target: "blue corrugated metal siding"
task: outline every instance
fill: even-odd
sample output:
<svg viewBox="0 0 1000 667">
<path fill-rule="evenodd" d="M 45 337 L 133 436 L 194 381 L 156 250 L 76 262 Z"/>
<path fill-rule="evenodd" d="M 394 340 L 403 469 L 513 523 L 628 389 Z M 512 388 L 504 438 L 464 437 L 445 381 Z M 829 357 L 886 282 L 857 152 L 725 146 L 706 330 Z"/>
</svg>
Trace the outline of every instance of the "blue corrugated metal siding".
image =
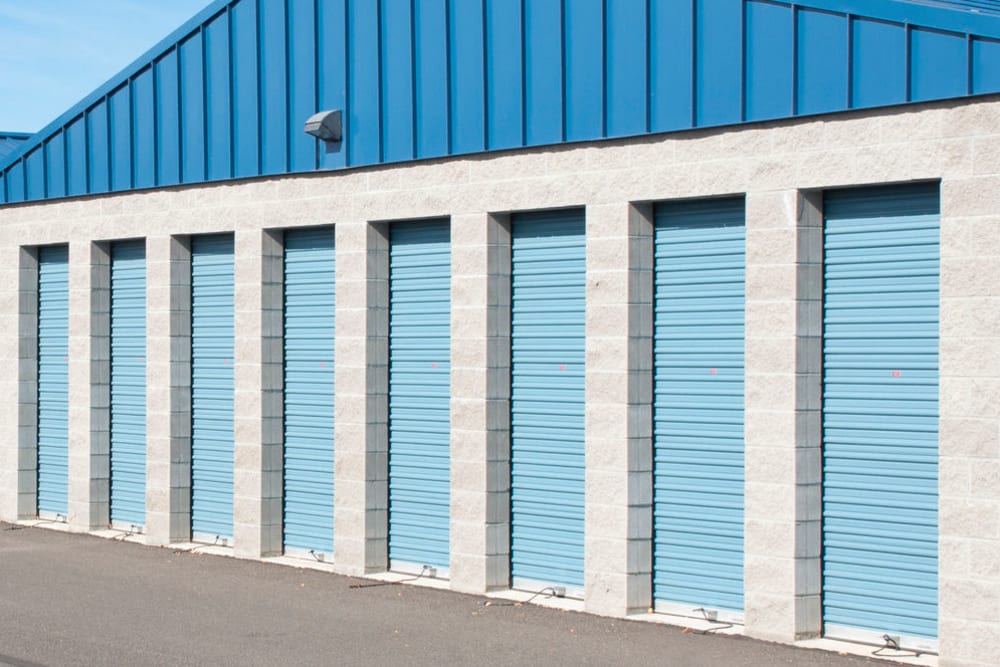
<svg viewBox="0 0 1000 667">
<path fill-rule="evenodd" d="M 892 0 L 731 0 L 576 2 L 562 0 L 220 0 L 104 86 L 32 138 L 0 164 L 0 203 L 273 174 L 306 172 L 537 145 L 645 134 L 978 94 L 1000 92 L 1000 18 L 992 11 L 978 13 Z M 321 109 L 344 109 L 344 143 L 320 145 L 301 131 L 306 117 Z"/>
<path fill-rule="evenodd" d="M 744 401 L 745 237 L 743 198 L 661 204 L 655 210 L 654 421 L 654 601 L 691 607 L 735 611 L 743 610 Z"/>
<path fill-rule="evenodd" d="M 115 242 L 111 250 L 111 417 L 110 448 L 111 467 L 110 516 L 112 521 L 141 527 L 145 522 L 146 450 L 146 278 L 145 241 Z"/>
<path fill-rule="evenodd" d="M 837 627 L 860 628 L 880 633 L 931 638 L 937 635 L 939 255 L 939 187 L 935 185 L 882 188 L 827 193 L 825 205 L 824 425 L 824 619 L 828 634 L 837 635 Z"/>
<path fill-rule="evenodd" d="M 68 510 L 68 374 L 69 284 L 68 246 L 53 246 L 39 249 L 38 298 L 38 508 L 39 514 L 57 514 L 65 517 Z"/>
<path fill-rule="evenodd" d="M 449 566 L 450 468 L 450 227 L 448 221 L 415 222 L 392 225 L 390 251 L 389 415 L 389 557 L 392 564 L 428 565 L 443 568 Z"/>
<path fill-rule="evenodd" d="M 284 241 L 284 546 L 286 550 L 301 550 L 329 554 L 333 552 L 334 472 L 334 386 L 335 256 L 333 228 L 285 231 Z"/>
<path fill-rule="evenodd" d="M 512 217 L 512 269 L 511 520 L 512 524 L 511 571 L 515 587 L 520 581 L 562 585 L 582 589 L 584 569 L 584 390 L 586 255 L 584 213 L 579 210 L 566 211 L 516 214 Z"/>
<path fill-rule="evenodd" d="M 192 419 L 191 502 L 192 532 L 199 539 L 229 538 L 233 534 L 234 398 L 233 355 L 234 347 L 234 248 L 232 235 L 194 236 L 191 242 L 192 318 Z"/>
</svg>

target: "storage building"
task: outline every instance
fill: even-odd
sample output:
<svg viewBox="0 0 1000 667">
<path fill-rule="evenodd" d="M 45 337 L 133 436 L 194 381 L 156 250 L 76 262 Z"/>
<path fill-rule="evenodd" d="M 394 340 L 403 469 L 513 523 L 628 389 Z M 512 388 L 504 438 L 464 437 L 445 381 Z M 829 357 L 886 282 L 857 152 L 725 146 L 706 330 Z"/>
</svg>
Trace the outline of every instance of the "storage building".
<svg viewBox="0 0 1000 667">
<path fill-rule="evenodd" d="M 446 579 L 454 590 L 477 593 L 515 588 L 577 597 L 586 611 L 617 617 L 709 617 L 738 624 L 750 636 L 784 642 L 820 637 L 939 653 L 941 665 L 1000 665 L 1000 2 L 988 0 L 219 0 L 39 133 L 0 141 L 0 519 L 57 521 L 78 532 L 121 529 L 156 545 L 204 541 L 246 558 L 301 557 L 359 575 L 393 570 Z"/>
</svg>

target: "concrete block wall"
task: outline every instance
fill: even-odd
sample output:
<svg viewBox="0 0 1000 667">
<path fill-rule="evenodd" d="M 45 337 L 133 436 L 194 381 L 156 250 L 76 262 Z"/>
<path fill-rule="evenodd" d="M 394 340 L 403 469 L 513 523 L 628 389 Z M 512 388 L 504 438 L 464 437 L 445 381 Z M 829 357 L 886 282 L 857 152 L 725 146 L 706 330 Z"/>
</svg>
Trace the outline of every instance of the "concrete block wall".
<svg viewBox="0 0 1000 667">
<path fill-rule="evenodd" d="M 236 334 L 234 344 L 234 548 L 240 556 L 252 558 L 280 555 L 282 550 L 283 375 L 282 370 L 283 318 L 283 254 L 281 234 L 270 230 L 247 230 L 238 232 L 234 240 L 234 321 Z"/>
<path fill-rule="evenodd" d="M 453 589 L 474 593 L 508 587 L 510 572 L 510 297 L 511 245 L 509 216 L 481 214 L 455 216 L 451 218 L 452 293 L 451 320 L 451 465 L 450 578 Z"/>
<path fill-rule="evenodd" d="M 86 240 L 70 242 L 69 297 L 69 473 L 68 522 L 71 530 L 88 531 L 107 527 L 110 518 L 110 245 Z"/>
<path fill-rule="evenodd" d="M 237 283 L 241 341 L 237 361 L 239 404 L 237 475 L 240 482 L 235 552 L 251 558 L 276 553 L 280 491 L 280 422 L 275 395 L 277 287 L 281 228 L 334 224 L 337 247 L 335 567 L 355 575 L 387 568 L 387 222 L 450 217 L 453 237 L 452 422 L 453 484 L 451 586 L 470 593 L 506 587 L 509 574 L 509 226 L 509 212 L 583 206 L 588 220 L 586 608 L 592 612 L 621 616 L 648 609 L 650 595 L 651 505 L 650 399 L 651 265 L 649 203 L 680 198 L 745 195 L 747 216 L 745 633 L 786 643 L 820 633 L 820 471 L 821 192 L 828 188 L 939 179 L 942 191 L 940 462 L 940 664 L 968 666 L 1000 664 L 1000 501 L 997 477 L 1000 456 L 1000 166 L 1000 99 L 981 98 L 710 130 L 498 153 L 330 173 L 130 193 L 0 208 L 0 253 L 17 272 L 0 292 L 0 360 L 7 368 L 0 385 L 0 482 L 0 518 L 11 520 L 34 515 L 35 247 L 71 242 L 73 273 L 95 286 L 91 243 L 120 238 L 148 239 L 148 541 L 161 544 L 190 538 L 190 293 L 188 235 L 228 231 L 237 234 Z M 81 401 L 100 402 L 80 385 L 100 385 L 100 373 L 85 357 L 101 334 L 76 282 L 73 308 L 92 321 L 74 324 L 73 381 Z M 99 494 L 91 491 L 87 501 L 87 523 Z M 101 481 L 93 459 L 84 474 Z"/>
<path fill-rule="evenodd" d="M 653 500 L 652 435 L 653 231 L 652 206 L 621 203 L 586 208 L 587 269 L 585 454 L 586 458 L 585 573 L 585 601 L 588 611 L 617 617 L 649 610 L 652 597 L 652 504 Z"/>
<path fill-rule="evenodd" d="M 381 224 L 354 222 L 337 225 L 335 233 L 336 252 L 335 389 L 334 449 L 335 460 L 334 559 L 347 573 L 360 574 L 386 570 L 388 563 L 388 392 L 388 226 Z"/>
<path fill-rule="evenodd" d="M 8 439 L 6 447 L 0 447 L 0 516 L 11 520 L 34 517 L 37 510 L 37 393 L 38 257 L 35 248 L 8 247 L 4 255 L 4 284 L 15 288 L 6 290 L 0 299 L 5 308 L 5 317 L 0 318 L 0 329 L 5 343 L 0 349 L 0 356 L 7 372 L 0 374 L 0 390 L 3 400 L 0 405 L 3 416 L 2 423 L 12 426 L 5 435 Z"/>
<path fill-rule="evenodd" d="M 820 194 L 790 190 L 748 193 L 746 204 L 746 244 L 747 262 L 745 420 L 745 630 L 758 637 L 785 642 L 819 635 L 821 631 L 821 433 L 820 410 L 822 339 L 822 215 Z"/>
<path fill-rule="evenodd" d="M 1000 140 L 986 137 L 973 141 L 973 173 L 942 181 L 941 333 L 940 458 L 939 481 L 940 652 L 950 665 L 1000 665 L 1000 452 L 1000 346 L 997 339 L 1000 329 L 1000 179 L 996 162 L 990 161 L 1000 152 Z"/>
<path fill-rule="evenodd" d="M 161 545 L 188 540 L 191 533 L 191 369 L 191 296 L 190 245 L 187 236 L 152 236 L 147 239 L 146 255 L 147 275 L 147 448 L 146 535 L 151 543 Z"/>
</svg>

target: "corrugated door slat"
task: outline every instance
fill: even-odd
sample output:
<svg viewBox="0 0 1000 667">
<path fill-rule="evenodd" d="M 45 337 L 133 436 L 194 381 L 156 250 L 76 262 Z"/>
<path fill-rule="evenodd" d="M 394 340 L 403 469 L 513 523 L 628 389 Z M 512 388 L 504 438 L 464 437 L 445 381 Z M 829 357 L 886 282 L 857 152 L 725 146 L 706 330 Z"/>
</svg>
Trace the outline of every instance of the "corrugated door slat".
<svg viewBox="0 0 1000 667">
<path fill-rule="evenodd" d="M 824 419 L 823 426 L 824 468 L 824 619 L 827 635 L 851 634 L 850 629 L 872 630 L 876 639 L 884 634 L 933 639 L 937 634 L 939 256 L 939 197 L 937 184 L 826 193 L 825 207 Z"/>
<path fill-rule="evenodd" d="M 284 546 L 286 550 L 299 550 L 330 554 L 333 550 L 334 470 L 334 383 L 335 259 L 334 232 L 332 228 L 286 231 L 284 239 Z"/>
<path fill-rule="evenodd" d="M 429 565 L 445 569 L 449 564 L 450 471 L 450 227 L 447 221 L 394 224 L 391 229 L 390 262 L 389 481 L 389 557 L 393 564 Z"/>
<path fill-rule="evenodd" d="M 584 387 L 586 263 L 585 224 L 583 210 L 518 214 L 512 218 L 512 339 L 511 456 L 512 474 L 511 505 L 512 517 L 511 569 L 514 586 L 535 587 L 536 583 L 565 585 L 575 592 L 583 587 L 585 462 L 584 457 Z"/>
<path fill-rule="evenodd" d="M 233 511 L 233 479 L 234 433 L 233 420 L 234 278 L 233 237 L 229 235 L 193 236 L 191 244 L 192 300 L 192 532 L 198 540 L 232 537 Z"/>
<path fill-rule="evenodd" d="M 66 516 L 68 509 L 68 362 L 69 284 L 68 246 L 53 246 L 39 249 L 38 300 L 38 512 L 42 514 Z"/>
<path fill-rule="evenodd" d="M 661 204 L 655 209 L 654 424 L 654 599 L 673 608 L 702 608 L 741 612 L 743 606 L 744 432 L 745 234 L 743 198 Z"/>
<path fill-rule="evenodd" d="M 141 527 L 145 522 L 146 433 L 146 283 L 145 241 L 116 242 L 111 249 L 111 521 Z"/>
</svg>

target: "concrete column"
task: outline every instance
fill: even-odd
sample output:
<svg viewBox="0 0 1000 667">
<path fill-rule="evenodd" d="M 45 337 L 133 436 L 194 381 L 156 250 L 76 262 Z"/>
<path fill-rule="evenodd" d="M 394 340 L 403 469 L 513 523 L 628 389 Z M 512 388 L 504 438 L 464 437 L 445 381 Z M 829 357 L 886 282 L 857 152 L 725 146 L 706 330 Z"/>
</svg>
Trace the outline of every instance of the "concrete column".
<svg viewBox="0 0 1000 667">
<path fill-rule="evenodd" d="M 33 248 L 13 248 L 13 253 L 7 253 L 12 275 L 6 284 L 18 286 L 16 294 L 12 291 L 6 298 L 17 301 L 6 304 L 7 312 L 17 312 L 17 318 L 1 318 L 0 326 L 5 344 L 0 346 L 0 354 L 9 371 L 0 382 L 5 400 L 0 408 L 7 411 L 2 422 L 5 435 L 0 443 L 0 518 L 11 521 L 34 517 L 37 510 L 37 393 L 38 261 L 37 250 Z"/>
<path fill-rule="evenodd" d="M 1000 210 L 995 207 L 996 193 L 1000 191 L 1000 176 L 947 179 L 942 182 L 941 240 L 939 521 L 939 644 L 942 666 L 981 667 L 1000 664 L 1000 539 L 1000 299 Z M 987 157 L 995 152 L 996 142 L 983 137 L 973 148 L 994 173 L 997 166 Z"/>
<path fill-rule="evenodd" d="M 235 328 L 238 333 L 235 343 L 234 547 L 237 555 L 250 559 L 281 554 L 282 544 L 282 266 L 283 257 L 281 232 L 249 230 L 235 232 Z"/>
<path fill-rule="evenodd" d="M 18 306 L 19 297 L 21 264 L 20 254 L 25 251 L 15 246 L 9 246 L 0 251 L 0 283 L 9 288 L 0 293 L 0 309 L 6 316 L 0 319 L 0 367 L 5 370 L 0 376 L 0 521 L 15 521 L 18 517 L 17 507 L 19 486 L 18 473 L 20 413 L 18 385 L 20 379 L 18 334 L 21 323 L 20 310 Z"/>
<path fill-rule="evenodd" d="M 336 225 L 336 314 L 335 347 L 336 370 L 335 385 L 335 486 L 334 537 L 335 563 L 346 571 L 360 574 L 386 570 L 388 563 L 388 230 L 386 225 L 352 221 Z"/>
<path fill-rule="evenodd" d="M 159 545 L 189 540 L 191 532 L 191 287 L 190 246 L 188 237 L 152 237 L 147 239 L 147 487 L 146 493 L 148 542 Z"/>
<path fill-rule="evenodd" d="M 820 194 L 784 191 L 747 194 L 746 371 L 745 411 L 745 631 L 753 637 L 785 642 L 818 635 L 821 628 L 820 578 L 821 526 L 821 470 L 820 427 L 822 339 L 822 215 Z"/>
<path fill-rule="evenodd" d="M 107 527 L 110 520 L 110 253 L 108 244 L 81 241 L 70 243 L 69 250 L 69 503 L 68 523 L 74 530 L 87 531 Z"/>
<path fill-rule="evenodd" d="M 588 612 L 616 616 L 647 611 L 651 604 L 652 542 L 652 369 L 653 227 L 651 206 L 622 203 L 587 207 L 586 376 L 586 491 L 585 602 Z"/>
<path fill-rule="evenodd" d="M 451 334 L 451 472 L 450 573 L 452 589 L 474 594 L 509 586 L 510 559 L 510 297 L 511 245 L 509 217 L 471 214 L 451 218 L 452 283 Z"/>
</svg>

